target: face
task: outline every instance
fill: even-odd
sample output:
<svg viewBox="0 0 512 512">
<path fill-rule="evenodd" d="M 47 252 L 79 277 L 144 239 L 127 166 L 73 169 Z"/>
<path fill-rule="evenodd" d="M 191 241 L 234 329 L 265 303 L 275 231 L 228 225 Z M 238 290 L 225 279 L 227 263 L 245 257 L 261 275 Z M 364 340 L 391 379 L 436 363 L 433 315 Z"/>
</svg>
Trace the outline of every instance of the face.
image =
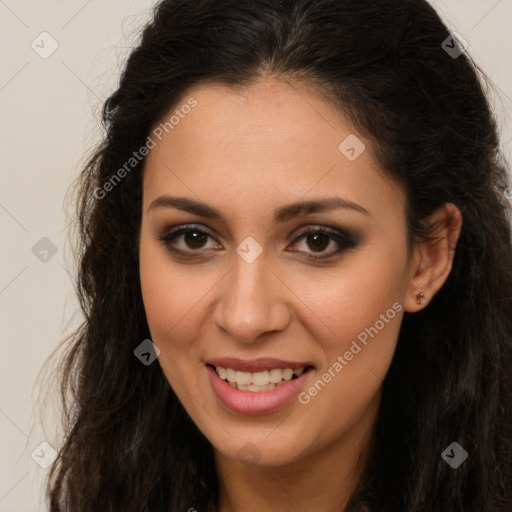
<svg viewBox="0 0 512 512">
<path fill-rule="evenodd" d="M 164 120 L 179 110 L 171 126 L 159 130 L 145 162 L 143 186 L 143 213 L 140 232 L 140 276 L 144 304 L 153 343 L 161 350 L 158 361 L 174 391 L 196 425 L 222 456 L 277 467 L 310 457 L 345 439 L 355 438 L 373 423 L 379 406 L 381 386 L 393 356 L 403 313 L 402 306 L 410 278 L 404 194 L 400 187 L 384 176 L 367 140 L 321 99 L 297 86 L 267 78 L 243 90 L 216 85 L 195 86 Z"/>
</svg>

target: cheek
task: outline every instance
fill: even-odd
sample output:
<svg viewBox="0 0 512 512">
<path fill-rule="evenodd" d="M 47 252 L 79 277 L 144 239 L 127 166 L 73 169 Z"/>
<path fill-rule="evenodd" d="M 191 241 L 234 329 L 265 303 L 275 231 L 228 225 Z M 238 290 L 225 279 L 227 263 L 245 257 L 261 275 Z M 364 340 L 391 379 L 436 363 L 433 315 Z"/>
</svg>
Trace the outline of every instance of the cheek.
<svg viewBox="0 0 512 512">
<path fill-rule="evenodd" d="M 191 278 L 192 273 L 176 272 L 175 266 L 171 264 L 169 258 L 161 248 L 157 247 L 150 241 L 145 241 L 143 232 L 141 239 L 140 254 L 140 278 L 142 294 L 148 325 L 153 338 L 153 342 L 162 350 L 171 350 L 178 347 L 174 342 L 170 345 L 169 340 L 184 340 L 183 336 L 173 336 L 181 330 L 191 311 L 198 303 L 207 290 L 204 281 L 200 279 Z"/>
<path fill-rule="evenodd" d="M 330 409 L 334 400 L 339 408 L 341 421 L 356 417 L 373 398 L 378 391 L 391 363 L 399 333 L 403 310 L 402 304 L 405 279 L 406 260 L 396 256 L 404 253 L 394 250 L 391 246 L 367 249 L 363 254 L 358 255 L 322 283 L 317 282 L 313 292 L 311 278 L 303 281 L 310 289 L 308 306 L 317 313 L 318 317 L 310 329 L 324 353 L 324 360 L 316 379 L 303 397 L 303 403 L 314 402 L 315 408 Z"/>
<path fill-rule="evenodd" d="M 171 267 L 168 261 L 160 255 L 163 251 L 141 244 L 140 259 L 140 277 L 143 301 L 152 342 L 160 349 L 158 361 L 167 380 L 182 403 L 188 403 L 187 394 L 184 390 L 184 383 L 189 381 L 189 376 L 194 373 L 194 368 L 190 363 L 193 349 L 184 329 L 191 320 L 194 306 L 200 300 L 201 290 L 182 282 L 179 273 L 173 272 L 171 277 Z"/>
<path fill-rule="evenodd" d="M 315 338 L 325 340 L 324 344 L 329 351 L 338 349 L 342 350 L 362 332 L 374 325 L 383 315 L 392 322 L 386 322 L 386 329 L 392 323 L 397 323 L 396 315 L 397 305 L 402 301 L 407 278 L 406 269 L 406 259 L 399 255 L 403 254 L 400 249 L 394 250 L 391 244 L 385 247 L 382 243 L 379 247 L 370 247 L 347 258 L 340 267 L 325 274 L 320 279 L 309 275 L 303 275 L 295 285 L 295 289 L 302 289 L 301 300 L 316 314 L 318 334 Z"/>
<path fill-rule="evenodd" d="M 316 412 L 310 421 L 317 422 L 320 429 L 326 415 L 331 418 L 327 429 L 333 436 L 341 424 L 346 429 L 361 416 L 377 395 L 391 363 L 403 315 L 402 296 L 405 279 L 405 258 L 402 262 L 391 248 L 382 248 L 378 251 L 367 251 L 365 257 L 359 257 L 330 280 L 330 284 L 316 288 L 317 305 L 310 303 L 319 313 L 321 334 L 315 337 L 325 353 L 325 363 L 300 398 L 305 407 L 312 407 Z"/>
</svg>

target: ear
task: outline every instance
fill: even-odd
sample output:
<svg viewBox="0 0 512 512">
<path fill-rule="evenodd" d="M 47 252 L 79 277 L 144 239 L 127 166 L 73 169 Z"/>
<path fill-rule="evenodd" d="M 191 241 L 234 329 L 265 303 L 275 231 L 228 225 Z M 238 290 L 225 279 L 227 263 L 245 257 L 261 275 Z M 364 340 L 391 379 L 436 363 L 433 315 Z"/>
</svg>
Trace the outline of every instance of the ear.
<svg viewBox="0 0 512 512">
<path fill-rule="evenodd" d="M 451 270 L 456 247 L 462 225 L 462 215 L 459 209 L 452 203 L 445 203 L 434 212 L 427 221 L 430 227 L 431 239 L 415 244 L 413 250 L 410 265 L 409 281 L 404 302 L 404 311 L 409 312 L 415 312 L 423 308 L 432 298 L 443 285 L 448 277 Z"/>
</svg>

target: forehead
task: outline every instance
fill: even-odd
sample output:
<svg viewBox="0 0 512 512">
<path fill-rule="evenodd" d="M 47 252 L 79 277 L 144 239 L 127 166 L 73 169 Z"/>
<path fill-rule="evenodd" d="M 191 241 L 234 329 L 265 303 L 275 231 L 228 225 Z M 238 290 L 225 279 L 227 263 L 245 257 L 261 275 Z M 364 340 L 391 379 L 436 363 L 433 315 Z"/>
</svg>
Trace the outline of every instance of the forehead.
<svg viewBox="0 0 512 512">
<path fill-rule="evenodd" d="M 245 88 L 233 88 L 218 84 L 202 84 L 190 89 L 180 102 L 173 107 L 163 121 L 174 115 L 174 123 L 161 131 L 160 139 L 155 139 L 156 146 L 150 150 L 145 163 L 144 178 L 144 208 L 159 194 L 169 193 L 203 199 L 221 209 L 238 207 L 247 211 L 273 210 L 282 203 L 315 196 L 338 195 L 367 206 L 368 211 L 403 206 L 402 190 L 383 176 L 383 172 L 372 153 L 370 143 L 358 135 L 350 123 L 329 105 L 302 86 L 267 78 Z M 347 142 L 355 148 L 357 158 L 348 158 L 344 151 Z M 189 104 L 194 104 L 194 108 L 183 108 Z"/>
</svg>

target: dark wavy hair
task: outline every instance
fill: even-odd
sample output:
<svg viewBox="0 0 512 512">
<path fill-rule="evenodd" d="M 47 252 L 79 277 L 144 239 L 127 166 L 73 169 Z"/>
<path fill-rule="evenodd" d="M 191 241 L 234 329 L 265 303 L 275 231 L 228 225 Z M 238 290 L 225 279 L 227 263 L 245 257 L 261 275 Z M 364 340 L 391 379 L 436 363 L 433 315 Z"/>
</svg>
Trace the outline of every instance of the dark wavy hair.
<svg viewBox="0 0 512 512">
<path fill-rule="evenodd" d="M 450 275 L 442 288 L 421 312 L 404 314 L 395 355 L 385 380 L 372 450 L 362 480 L 345 511 L 464 512 L 511 512 L 512 508 L 512 249 L 507 164 L 500 150 L 497 126 L 488 95 L 489 81 L 466 52 L 457 57 L 443 45 L 451 33 L 426 0 L 164 0 L 157 4 L 137 46 L 130 52 L 116 91 L 103 103 L 102 120 L 106 135 L 89 156 L 76 183 L 77 241 L 74 253 L 78 260 L 77 292 L 85 320 L 62 344 L 66 351 L 60 367 L 59 382 L 65 437 L 46 480 L 50 512 L 150 512 L 216 509 L 219 485 L 211 444 L 193 423 L 174 393 L 158 364 L 143 366 L 133 351 L 149 334 L 139 280 L 138 250 L 144 158 L 100 200 L 97 193 L 146 141 L 153 127 L 185 98 L 190 87 L 211 82 L 241 88 L 267 76 L 306 86 L 344 115 L 368 139 L 385 173 L 407 191 L 408 243 L 428 240 L 432 233 L 426 218 L 439 206 L 450 201 L 462 212 L 463 224 Z M 442 459 L 441 452 L 455 440 L 470 454 L 468 460 L 454 470 Z"/>
</svg>

